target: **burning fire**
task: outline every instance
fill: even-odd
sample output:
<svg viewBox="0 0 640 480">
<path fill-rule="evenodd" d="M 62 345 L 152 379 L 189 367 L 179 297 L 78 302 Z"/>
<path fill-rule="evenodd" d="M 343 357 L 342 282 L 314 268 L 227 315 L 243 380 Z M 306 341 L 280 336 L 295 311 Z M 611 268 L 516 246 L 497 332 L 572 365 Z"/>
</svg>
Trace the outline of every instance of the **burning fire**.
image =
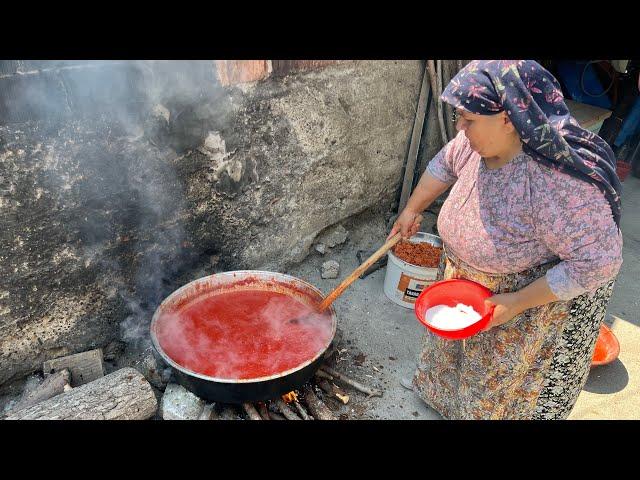
<svg viewBox="0 0 640 480">
<path fill-rule="evenodd" d="M 282 394 L 282 398 L 286 403 L 290 403 L 298 400 L 297 395 L 294 390 L 288 393 L 283 395 Z"/>
</svg>

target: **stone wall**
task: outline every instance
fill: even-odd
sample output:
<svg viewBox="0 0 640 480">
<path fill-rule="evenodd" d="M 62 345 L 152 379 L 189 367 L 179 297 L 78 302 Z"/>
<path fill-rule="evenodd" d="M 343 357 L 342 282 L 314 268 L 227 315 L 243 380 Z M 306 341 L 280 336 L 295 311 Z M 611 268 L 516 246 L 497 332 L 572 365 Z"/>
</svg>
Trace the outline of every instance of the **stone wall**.
<svg viewBox="0 0 640 480">
<path fill-rule="evenodd" d="M 280 271 L 305 258 L 316 237 L 326 229 L 369 208 L 389 209 L 397 199 L 418 97 L 421 67 L 418 61 L 340 61 L 289 74 L 272 75 L 255 82 L 222 84 L 214 62 L 3 62 L 0 73 L 0 261 L 4 268 L 0 281 L 0 383 L 40 368 L 44 360 L 104 345 L 113 339 L 144 340 L 152 313 L 163 298 L 190 278 L 195 270 L 213 272 L 234 269 L 264 269 Z"/>
</svg>

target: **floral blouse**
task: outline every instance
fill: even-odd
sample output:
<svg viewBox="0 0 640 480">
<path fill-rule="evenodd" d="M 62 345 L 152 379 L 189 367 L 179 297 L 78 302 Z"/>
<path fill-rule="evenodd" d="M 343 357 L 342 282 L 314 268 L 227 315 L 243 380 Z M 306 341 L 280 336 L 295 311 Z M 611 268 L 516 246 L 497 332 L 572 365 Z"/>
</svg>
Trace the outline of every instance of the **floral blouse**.
<svg viewBox="0 0 640 480">
<path fill-rule="evenodd" d="M 480 155 L 472 150 L 464 133 L 462 131 L 429 162 L 427 171 L 438 180 L 454 185 L 439 214 L 438 231 L 445 245 L 462 260 L 479 270 L 488 273 L 516 273 L 559 258 L 561 262 L 546 272 L 546 278 L 553 293 L 561 300 L 569 300 L 587 291 L 592 292 L 616 276 L 622 264 L 622 236 L 614 221 L 610 205 L 596 186 L 540 164 L 523 152 L 499 169 L 488 169 Z"/>
</svg>

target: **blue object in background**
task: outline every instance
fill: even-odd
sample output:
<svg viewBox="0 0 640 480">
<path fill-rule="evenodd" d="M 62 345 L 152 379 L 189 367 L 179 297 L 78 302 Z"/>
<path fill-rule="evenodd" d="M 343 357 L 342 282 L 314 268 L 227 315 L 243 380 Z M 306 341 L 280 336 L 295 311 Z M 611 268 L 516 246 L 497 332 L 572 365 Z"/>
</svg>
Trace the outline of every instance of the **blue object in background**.
<svg viewBox="0 0 640 480">
<path fill-rule="evenodd" d="M 564 86 L 571 99 L 578 102 L 609 109 L 613 106 L 607 95 L 607 94 L 597 97 L 590 96 L 583 91 L 581 85 L 581 78 L 584 71 L 584 88 L 591 94 L 597 95 L 601 93 L 606 89 L 608 85 L 603 86 L 598 78 L 593 65 L 585 61 L 559 61 L 557 65 L 558 78 Z"/>
<path fill-rule="evenodd" d="M 625 119 L 618 135 L 614 143 L 615 147 L 620 147 L 632 136 L 637 132 L 640 131 L 640 97 L 637 97 L 634 104 Z"/>
</svg>

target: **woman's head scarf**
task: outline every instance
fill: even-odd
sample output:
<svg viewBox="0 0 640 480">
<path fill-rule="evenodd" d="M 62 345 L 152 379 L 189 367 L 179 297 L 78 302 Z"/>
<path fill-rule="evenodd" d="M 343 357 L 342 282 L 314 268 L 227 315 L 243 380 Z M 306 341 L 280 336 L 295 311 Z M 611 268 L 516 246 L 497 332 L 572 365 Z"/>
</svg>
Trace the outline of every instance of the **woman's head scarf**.
<svg viewBox="0 0 640 480">
<path fill-rule="evenodd" d="M 619 226 L 621 211 L 620 195 L 622 187 L 616 172 L 615 156 L 607 143 L 600 137 L 581 127 L 571 115 L 566 105 L 558 81 L 537 62 L 530 60 L 475 60 L 466 65 L 451 81 L 440 98 L 445 102 L 474 114 L 490 115 L 505 111 L 518 133 L 523 144 L 523 151 L 542 164 L 596 185 L 604 194 L 610 204 L 615 222 Z"/>
</svg>

